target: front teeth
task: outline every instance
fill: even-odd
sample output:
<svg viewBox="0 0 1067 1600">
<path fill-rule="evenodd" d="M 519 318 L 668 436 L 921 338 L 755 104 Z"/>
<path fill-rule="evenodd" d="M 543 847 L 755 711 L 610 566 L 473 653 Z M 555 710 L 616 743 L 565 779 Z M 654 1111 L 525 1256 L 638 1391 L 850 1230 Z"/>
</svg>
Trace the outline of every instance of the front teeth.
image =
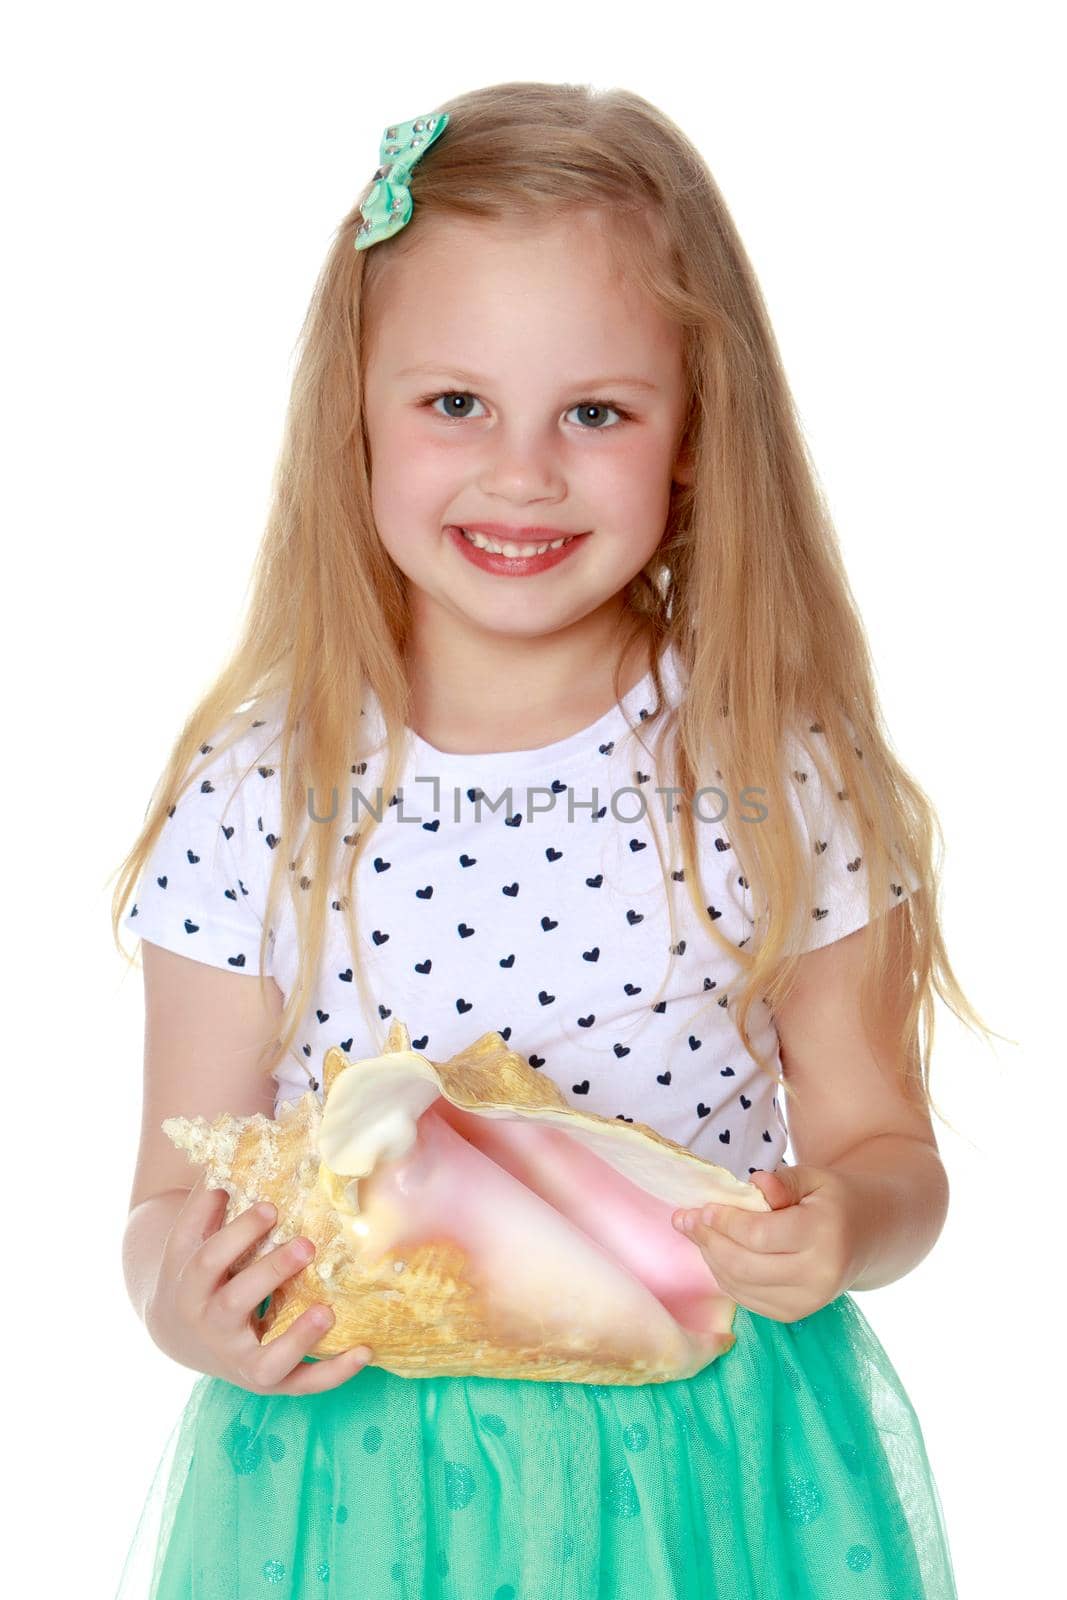
<svg viewBox="0 0 1067 1600">
<path fill-rule="evenodd" d="M 528 543 L 520 545 L 510 542 L 500 544 L 479 533 L 460 530 L 467 540 L 478 547 L 491 553 L 501 554 L 507 557 L 528 557 L 541 554 L 550 549 L 557 549 L 570 542 L 574 536 L 565 537 L 559 540 L 531 547 Z"/>
</svg>

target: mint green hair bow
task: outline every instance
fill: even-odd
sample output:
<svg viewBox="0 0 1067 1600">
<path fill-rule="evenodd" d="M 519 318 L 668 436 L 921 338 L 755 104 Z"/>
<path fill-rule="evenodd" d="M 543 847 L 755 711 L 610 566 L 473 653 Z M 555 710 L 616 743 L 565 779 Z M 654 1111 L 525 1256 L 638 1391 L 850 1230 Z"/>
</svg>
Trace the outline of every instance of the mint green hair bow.
<svg viewBox="0 0 1067 1600">
<path fill-rule="evenodd" d="M 360 208 L 363 220 L 356 231 L 355 248 L 361 250 L 391 237 L 406 225 L 412 215 L 412 200 L 407 181 L 415 164 L 428 146 L 440 136 L 449 120 L 448 113 L 433 113 L 385 128 L 380 145 L 379 166 L 373 177 L 373 187 Z"/>
</svg>

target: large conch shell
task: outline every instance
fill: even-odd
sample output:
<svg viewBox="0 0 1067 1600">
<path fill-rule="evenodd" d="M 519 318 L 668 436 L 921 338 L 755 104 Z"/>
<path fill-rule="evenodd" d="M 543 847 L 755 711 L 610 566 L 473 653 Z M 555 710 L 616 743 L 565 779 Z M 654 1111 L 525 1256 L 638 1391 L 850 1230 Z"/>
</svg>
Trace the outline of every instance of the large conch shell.
<svg viewBox="0 0 1067 1600">
<path fill-rule="evenodd" d="M 644 1126 L 577 1110 L 494 1031 L 442 1065 L 412 1050 L 407 1028 L 394 1020 L 383 1055 L 353 1062 L 335 1046 L 323 1056 L 324 1102 L 312 1091 L 279 1107 L 278 1116 L 168 1118 L 162 1130 L 206 1172 L 207 1184 L 230 1194 L 226 1222 L 264 1198 L 276 1205 L 278 1224 L 235 1264 L 234 1271 L 300 1233 L 315 1243 L 316 1257 L 275 1291 L 259 1327 L 263 1343 L 279 1336 L 313 1303 L 328 1302 L 336 1318 L 312 1350 L 323 1357 L 366 1343 L 375 1364 L 401 1377 L 472 1375 L 590 1383 L 641 1384 L 690 1377 L 732 1346 L 735 1303 L 718 1285 L 697 1246 L 671 1226 L 672 1211 L 717 1201 L 755 1212 L 771 1209 L 760 1189 Z"/>
</svg>

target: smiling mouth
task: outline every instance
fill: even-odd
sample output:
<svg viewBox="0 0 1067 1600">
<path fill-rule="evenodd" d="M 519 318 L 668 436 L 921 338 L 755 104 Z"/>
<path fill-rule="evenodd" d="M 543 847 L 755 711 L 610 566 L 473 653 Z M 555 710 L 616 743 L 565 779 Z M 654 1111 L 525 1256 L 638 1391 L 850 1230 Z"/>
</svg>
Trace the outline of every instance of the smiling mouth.
<svg viewBox="0 0 1067 1600">
<path fill-rule="evenodd" d="M 472 545 L 489 553 L 498 554 L 513 559 L 530 558 L 552 550 L 560 549 L 572 543 L 578 538 L 587 536 L 582 534 L 564 536 L 556 540 L 534 543 L 530 541 L 499 541 L 482 534 L 459 527 L 457 531 Z"/>
</svg>

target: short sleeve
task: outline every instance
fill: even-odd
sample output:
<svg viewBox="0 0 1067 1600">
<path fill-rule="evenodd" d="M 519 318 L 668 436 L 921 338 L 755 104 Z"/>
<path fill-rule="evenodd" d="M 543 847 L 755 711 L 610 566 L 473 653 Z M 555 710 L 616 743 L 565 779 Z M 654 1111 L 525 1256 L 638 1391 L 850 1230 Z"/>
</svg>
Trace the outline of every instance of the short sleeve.
<svg viewBox="0 0 1067 1600">
<path fill-rule="evenodd" d="M 841 798 L 842 788 L 827 749 L 819 753 L 831 781 L 825 785 L 814 762 L 798 740 L 789 740 L 789 767 L 786 775 L 787 791 L 806 844 L 814 856 L 814 902 L 800 919 L 801 937 L 792 947 L 802 954 L 841 939 L 870 922 L 868 878 L 850 802 Z M 875 916 L 884 913 L 917 888 L 920 881 L 910 869 L 892 871 L 884 906 L 875 908 Z"/>
<path fill-rule="evenodd" d="M 257 909 L 259 877 L 254 868 L 255 820 L 247 817 L 238 744 L 223 752 L 218 761 L 202 768 L 177 801 L 146 864 L 133 905 L 121 924 L 140 938 L 199 961 L 244 974 L 258 975 L 262 916 Z"/>
</svg>

